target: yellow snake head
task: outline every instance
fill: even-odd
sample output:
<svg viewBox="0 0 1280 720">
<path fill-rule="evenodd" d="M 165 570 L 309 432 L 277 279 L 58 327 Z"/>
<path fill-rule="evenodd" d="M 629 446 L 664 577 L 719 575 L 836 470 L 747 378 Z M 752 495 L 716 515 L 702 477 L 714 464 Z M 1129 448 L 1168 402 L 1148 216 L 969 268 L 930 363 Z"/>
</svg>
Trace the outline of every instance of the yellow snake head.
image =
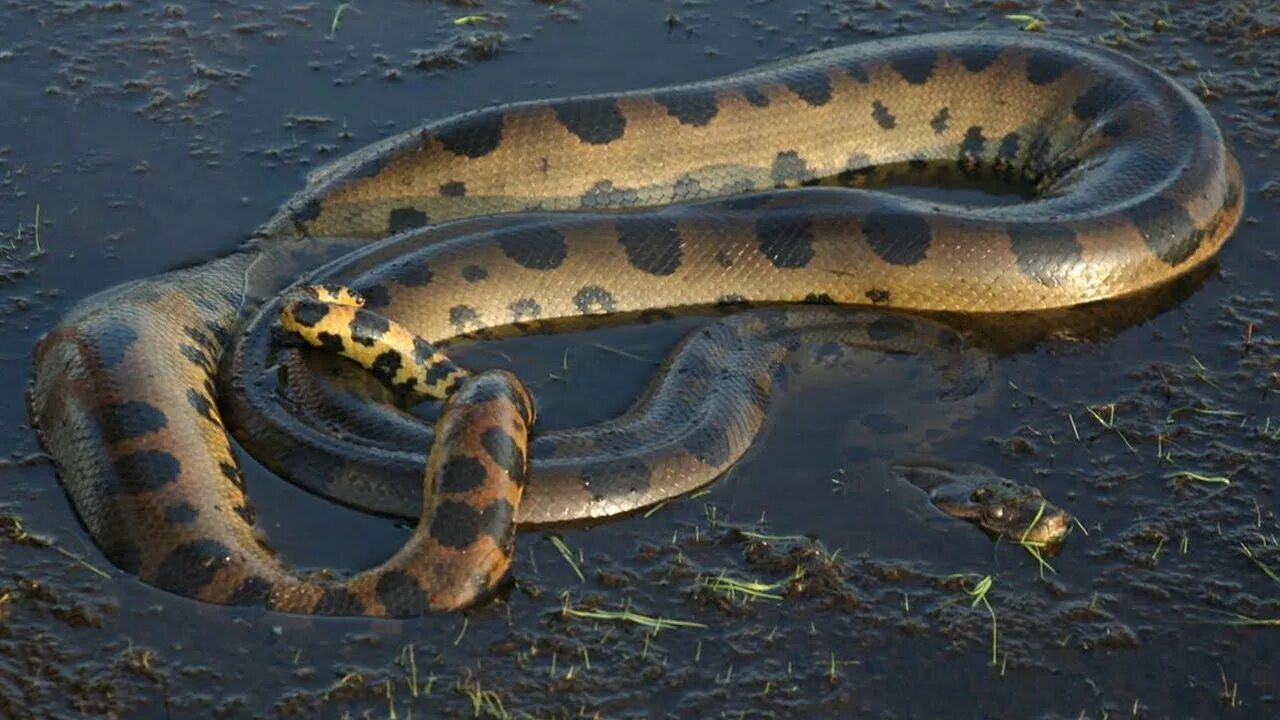
<svg viewBox="0 0 1280 720">
<path fill-rule="evenodd" d="M 933 504 L 947 514 L 976 522 L 987 531 L 1020 542 L 1038 546 L 1058 544 L 1065 535 L 1072 518 L 1068 513 L 1046 499 L 1038 489 L 1000 476 L 979 465 L 937 462 L 926 460 L 896 464 L 893 469 L 901 476 L 927 492 Z"/>
</svg>

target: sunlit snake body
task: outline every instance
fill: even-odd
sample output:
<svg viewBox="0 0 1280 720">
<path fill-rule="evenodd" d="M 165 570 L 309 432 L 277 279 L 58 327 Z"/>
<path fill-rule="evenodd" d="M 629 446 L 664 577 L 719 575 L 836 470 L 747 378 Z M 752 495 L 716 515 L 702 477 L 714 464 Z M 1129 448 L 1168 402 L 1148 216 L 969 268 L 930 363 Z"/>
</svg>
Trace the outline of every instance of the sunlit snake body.
<svg viewBox="0 0 1280 720">
<path fill-rule="evenodd" d="M 434 344 L 489 328 L 557 317 L 744 302 L 862 303 L 888 309 L 987 312 L 1055 308 L 1128 294 L 1173 279 L 1211 257 L 1234 229 L 1243 203 L 1238 170 L 1208 112 L 1174 81 L 1116 52 L 1023 34 L 952 33 L 878 41 L 819 53 L 728 78 L 663 89 L 502 106 L 450 118 L 371 146 L 324 170 L 242 251 L 210 263 L 118 288 L 83 302 L 39 344 L 32 407 L 37 425 L 84 523 L 114 563 L 160 587 L 202 600 L 306 613 L 400 615 L 466 604 L 490 587 L 509 559 L 510 534 L 487 524 L 518 500 L 524 448 L 531 411 L 515 378 L 485 374 L 466 383 L 444 414 L 509 436 L 498 451 L 471 430 L 441 432 L 427 474 L 452 510 L 426 515 L 409 546 L 389 562 L 347 580 L 292 572 L 258 541 L 223 414 L 270 466 L 318 476 L 294 478 L 328 495 L 388 513 L 420 514 L 425 444 L 385 457 L 298 412 L 270 408 L 274 368 L 286 354 L 271 337 L 285 286 L 338 257 L 304 280 L 355 287 L 372 310 Z M 707 483 L 742 454 L 764 413 L 771 373 L 795 335 L 812 331 L 849 343 L 955 345 L 937 326 L 894 316 L 817 311 L 749 314 L 697 334 L 638 410 L 619 422 L 534 440 L 519 521 L 537 523 L 625 512 Z M 1036 189 L 1036 198 L 1021 204 L 977 208 L 933 203 L 879 191 L 821 187 L 777 190 L 836 175 L 855 186 L 942 167 L 957 175 L 997 174 Z M 484 542 L 489 565 L 465 558 Z M 371 361 L 406 363 L 413 358 L 378 356 Z M 224 352 L 241 330 L 245 341 Z"/>
</svg>

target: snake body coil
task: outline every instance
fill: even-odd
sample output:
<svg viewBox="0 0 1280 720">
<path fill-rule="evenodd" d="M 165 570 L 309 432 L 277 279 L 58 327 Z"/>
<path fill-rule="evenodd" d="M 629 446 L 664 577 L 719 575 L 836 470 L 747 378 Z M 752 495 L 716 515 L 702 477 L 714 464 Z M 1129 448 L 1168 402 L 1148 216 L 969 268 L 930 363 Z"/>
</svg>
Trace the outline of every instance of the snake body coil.
<svg viewBox="0 0 1280 720">
<path fill-rule="evenodd" d="M 950 33 L 865 43 L 714 81 L 660 89 L 501 106 L 442 120 L 375 145 L 324 169 L 240 253 L 115 289 L 80 303 L 38 346 L 32 404 L 35 421 L 85 525 L 113 562 L 159 587 L 203 600 L 308 613 L 399 615 L 464 604 L 493 583 L 509 561 L 510 533 L 493 530 L 506 502 L 521 523 L 560 521 L 632 510 L 707 483 L 745 451 L 765 411 L 772 369 L 799 333 L 882 347 L 955 345 L 954 337 L 933 325 L 896 316 L 774 311 L 715 324 L 692 338 L 636 409 L 614 422 L 534 439 L 529 451 L 529 480 L 517 510 L 529 407 L 515 378 L 485 374 L 464 382 L 448 409 L 428 463 L 426 431 L 401 416 L 381 431 L 423 443 L 395 453 L 350 439 L 306 408 L 282 408 L 272 399 L 280 369 L 300 367 L 272 338 L 284 289 L 300 277 L 355 288 L 375 314 L 436 345 L 490 328 L 560 317 L 745 302 L 839 303 L 900 310 L 992 312 L 1057 308 L 1134 293 L 1177 277 L 1213 256 L 1234 228 L 1243 203 L 1239 171 L 1209 113 L 1187 91 L 1153 69 L 1112 51 L 1020 34 Z M 227 425 L 266 462 L 323 493 L 379 511 L 425 517 L 408 546 L 385 564 L 345 580 L 289 570 L 257 539 Z M 1035 189 L 1027 203 L 980 208 L 934 203 L 873 189 L 886 178 L 940 172 L 977 178 L 994 174 Z M 334 345 L 381 338 L 381 321 L 349 321 L 331 333 Z M 385 373 L 414 360 L 411 352 L 368 358 Z M 869 189 L 796 187 L 833 176 Z M 423 497 L 423 466 L 437 491 Z"/>
</svg>

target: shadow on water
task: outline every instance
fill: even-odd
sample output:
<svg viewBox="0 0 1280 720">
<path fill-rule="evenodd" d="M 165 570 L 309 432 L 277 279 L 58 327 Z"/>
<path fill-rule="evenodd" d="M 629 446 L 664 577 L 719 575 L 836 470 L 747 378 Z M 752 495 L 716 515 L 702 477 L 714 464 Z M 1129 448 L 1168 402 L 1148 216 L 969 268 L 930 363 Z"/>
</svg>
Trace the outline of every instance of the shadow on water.
<svg viewBox="0 0 1280 720">
<path fill-rule="evenodd" d="M 985 6 L 693 3 L 670 5 L 493 2 L 478 8 L 410 2 L 297 6 L 7 3 L 0 18 L 0 327 L 4 332 L 0 478 L 0 717 L 678 716 L 683 717 L 1270 717 L 1280 712 L 1280 660 L 1273 637 L 1280 610 L 1276 451 L 1280 438 L 1277 255 L 1263 240 L 1280 219 L 1274 192 L 1274 79 L 1280 72 L 1274 12 L 1263 5 L 1114 3 L 1104 10 L 1053 3 L 1041 9 L 1049 31 L 1116 46 L 1170 72 L 1205 97 L 1235 143 L 1250 188 L 1245 222 L 1214 266 L 1150 294 L 1049 315 L 944 318 L 994 358 L 990 375 L 968 395 L 949 401 L 942 373 L 922 358 L 879 356 L 801 376 L 779 401 L 750 455 L 707 492 L 598 527 L 521 535 L 513 581 L 497 599 L 468 613 L 397 622 L 303 618 L 201 605 L 157 591 L 112 568 L 83 533 L 29 427 L 23 402 L 32 344 L 74 301 L 121 282 L 225 254 L 301 186 L 305 171 L 418 122 L 494 102 L 664 84 L 720 74 L 831 44 L 909 32 L 1017 24 Z M 456 356 L 469 367 L 517 367 L 538 398 L 549 427 L 594 422 L 626 409 L 679 338 L 707 316 L 466 344 Z M 914 489 L 893 483 L 886 468 L 897 457 L 921 453 L 981 464 L 1042 489 L 1081 521 L 1049 569 L 1018 547 L 941 516 Z M 384 559 L 406 536 L 402 524 L 341 508 L 278 480 L 243 457 L 261 528 L 286 559 L 307 566 L 361 567 Z M 948 202 L 1011 203 L 1021 196 L 989 187 L 945 196 Z M 635 621 L 641 615 L 693 623 L 655 629 Z M 935 197 L 899 175 L 887 183 L 898 191 Z"/>
</svg>

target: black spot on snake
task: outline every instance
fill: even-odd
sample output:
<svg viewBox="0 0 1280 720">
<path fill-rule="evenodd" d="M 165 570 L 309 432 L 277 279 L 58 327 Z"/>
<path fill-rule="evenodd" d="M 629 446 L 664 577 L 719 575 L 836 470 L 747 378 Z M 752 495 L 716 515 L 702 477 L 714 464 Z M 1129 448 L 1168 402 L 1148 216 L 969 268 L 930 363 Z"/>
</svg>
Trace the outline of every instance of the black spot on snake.
<svg viewBox="0 0 1280 720">
<path fill-rule="evenodd" d="M 836 303 L 829 294 L 825 293 L 808 293 L 803 300 L 803 304 L 816 305 L 831 305 Z"/>
<path fill-rule="evenodd" d="M 523 477 L 520 447 L 512 437 L 502 429 L 494 427 L 484 431 L 481 436 L 481 444 L 497 466 L 509 472 L 514 480 L 520 482 L 519 478 Z"/>
<path fill-rule="evenodd" d="M 911 85 L 921 85 L 927 82 L 932 75 L 939 56 L 935 50 L 923 48 L 911 48 L 902 52 L 890 60 L 891 67 Z"/>
<path fill-rule="evenodd" d="M 230 562 L 231 552 L 228 547 L 214 540 L 203 539 L 189 542 L 179 545 L 169 552 L 156 571 L 154 583 L 161 588 L 187 597 L 193 596 L 206 587 L 214 580 L 218 572 Z"/>
<path fill-rule="evenodd" d="M 891 114 L 886 106 L 879 99 L 872 102 L 872 116 L 882 129 L 888 130 L 894 128 L 896 123 L 895 117 Z"/>
<path fill-rule="evenodd" d="M 1198 248 L 1202 238 L 1188 212 L 1177 201 L 1161 196 L 1157 196 L 1146 201 L 1129 211 L 1128 216 L 1137 228 L 1148 248 L 1163 262 L 1171 266 L 1177 266 L 1192 256 Z"/>
<path fill-rule="evenodd" d="M 792 150 L 777 153 L 771 168 L 771 178 L 775 186 L 783 186 L 801 183 L 812 179 L 816 175 L 807 165 L 797 152 Z"/>
<path fill-rule="evenodd" d="M 180 462 L 173 454 L 160 450 L 139 450 L 116 457 L 113 466 L 119 478 L 119 491 L 129 495 L 135 495 L 150 492 L 163 487 L 177 480 L 181 470 Z"/>
<path fill-rule="evenodd" d="M 415 364 L 420 367 L 425 367 L 431 362 L 431 358 L 435 355 L 436 349 L 432 344 L 419 337 L 415 336 L 413 339 L 413 346 L 412 359 Z"/>
<path fill-rule="evenodd" d="M 307 300 L 294 303 L 292 310 L 292 315 L 297 324 L 306 327 L 314 327 L 330 313 L 330 305 L 320 302 Z"/>
<path fill-rule="evenodd" d="M 932 232 L 926 218 L 912 214 L 896 212 L 871 212 L 864 218 L 862 228 L 865 240 L 874 253 L 882 260 L 892 265 L 907 266 L 916 264 L 925 258 L 932 241 Z"/>
<path fill-rule="evenodd" d="M 312 610 L 313 614 L 326 615 L 352 615 L 365 614 L 365 604 L 348 589 L 334 586 L 325 588 Z"/>
<path fill-rule="evenodd" d="M 661 217 L 642 220 L 623 216 L 616 223 L 616 233 L 631 266 L 645 273 L 656 276 L 670 276 L 681 266 L 683 255 L 682 244 L 677 223 Z"/>
<path fill-rule="evenodd" d="M 246 504 L 243 504 L 232 507 L 232 511 L 236 514 L 248 525 L 253 525 L 255 521 L 255 516 L 254 512 L 250 506 Z"/>
<path fill-rule="evenodd" d="M 387 288 L 382 285 L 373 285 L 362 290 L 361 292 L 365 299 L 365 307 L 371 309 L 379 309 L 384 308 L 390 304 L 390 294 Z"/>
<path fill-rule="evenodd" d="M 163 411 L 151 404 L 141 401 L 128 401 L 120 403 L 105 404 L 99 411 L 99 418 L 105 442 L 112 445 L 122 441 L 139 437 L 157 431 L 167 426 L 167 418 Z"/>
<path fill-rule="evenodd" d="M 227 604 L 243 606 L 250 605 L 263 605 L 268 602 L 274 590 L 274 584 L 262 577 L 252 576 L 244 579 L 227 599 Z"/>
<path fill-rule="evenodd" d="M 393 570 L 383 573 L 378 579 L 375 590 L 376 598 L 390 617 L 414 617 L 424 614 L 430 610 L 430 597 L 421 587 L 413 576 L 400 570 Z"/>
<path fill-rule="evenodd" d="M 319 347 L 327 353 L 334 355 L 340 355 L 345 349 L 345 342 L 342 335 L 332 333 L 323 331 L 317 334 L 316 339 L 320 341 Z"/>
<path fill-rule="evenodd" d="M 457 155 L 476 158 L 489 154 L 499 146 L 503 133 L 503 113 L 490 111 L 465 116 L 444 123 L 442 127 L 433 129 L 432 134 L 447 150 Z"/>
<path fill-rule="evenodd" d="M 865 294 L 866 298 L 874 304 L 883 304 L 888 303 L 891 299 L 891 295 L 890 290 L 874 288 L 869 290 Z"/>
<path fill-rule="evenodd" d="M 756 86 L 744 86 L 735 89 L 740 92 L 746 101 L 753 106 L 758 107 L 767 107 L 770 103 L 768 96 Z"/>
<path fill-rule="evenodd" d="M 448 548 L 463 549 L 473 544 L 478 538 L 481 516 L 469 503 L 451 500 L 442 500 L 437 506 L 430 522 L 429 534 L 438 543 Z"/>
<path fill-rule="evenodd" d="M 784 80 L 786 87 L 811 106 L 816 107 L 824 105 L 832 98 L 832 82 L 824 70 L 820 72 L 809 72 L 793 77 L 788 78 Z"/>
<path fill-rule="evenodd" d="M 682 124 L 696 126 L 705 126 L 717 115 L 719 107 L 715 94 L 709 91 L 693 90 L 686 90 L 674 92 L 660 92 L 654 94 L 654 99 L 666 108 L 668 114 L 675 118 Z"/>
<path fill-rule="evenodd" d="M 977 45 L 964 48 L 956 52 L 965 69 L 972 73 L 977 73 L 986 69 L 997 60 L 1001 52 L 999 48 L 989 45 Z"/>
<path fill-rule="evenodd" d="M 508 307 L 511 313 L 512 321 L 517 322 L 529 321 L 539 319 L 542 314 L 542 309 L 539 303 L 532 298 L 521 298 L 511 303 Z"/>
<path fill-rule="evenodd" d="M 118 366 L 124 359 L 130 348 L 138 339 L 137 332 L 129 325 L 119 320 L 107 320 L 94 325 L 88 340 L 101 363 L 108 369 Z"/>
<path fill-rule="evenodd" d="M 428 368 L 425 379 L 428 386 L 437 386 L 441 383 L 445 382 L 457 369 L 451 362 L 442 362 L 433 364 Z"/>
<path fill-rule="evenodd" d="M 775 267 L 790 269 L 802 268 L 808 265 L 815 255 L 815 251 L 813 247 L 814 233 L 811 219 L 807 213 L 779 211 L 760 216 L 756 222 L 756 232 L 759 239 L 759 250 Z"/>
<path fill-rule="evenodd" d="M 622 497 L 647 493 L 651 488 L 652 471 L 642 460 L 634 458 L 620 460 L 608 461 L 584 471 L 581 480 L 593 500 L 598 501 L 613 497 Z"/>
<path fill-rule="evenodd" d="M 188 524 L 194 521 L 199 514 L 197 509 L 191 504 L 185 501 L 175 503 L 165 508 L 164 515 L 166 522 L 177 524 Z"/>
<path fill-rule="evenodd" d="M 1090 87 L 1077 97 L 1072 106 L 1072 111 L 1075 116 L 1082 121 L 1087 122 L 1092 120 L 1105 110 L 1119 106 L 1133 94 L 1134 89 L 1130 83 L 1115 79 L 1108 79 Z"/>
<path fill-rule="evenodd" d="M 406 262 L 395 267 L 391 274 L 392 279 L 399 284 L 409 287 L 422 287 L 431 283 L 435 275 L 427 262 L 418 261 L 416 262 Z"/>
<path fill-rule="evenodd" d="M 585 286 L 576 293 L 573 299 L 574 306 L 584 315 L 591 314 L 611 313 L 616 311 L 616 302 L 612 294 L 600 286 Z"/>
<path fill-rule="evenodd" d="M 369 369 L 378 378 L 384 381 L 389 382 L 393 381 L 402 366 L 402 359 L 400 353 L 393 350 L 388 350 L 377 355 Z"/>
<path fill-rule="evenodd" d="M 103 552 L 105 556 L 126 573 L 136 574 L 140 571 L 142 563 L 142 555 L 140 547 L 134 542 L 126 537 L 119 537 L 102 541 Z"/>
<path fill-rule="evenodd" d="M 480 516 L 478 531 L 489 535 L 499 547 L 506 549 L 510 547 L 514 538 L 515 524 L 514 525 L 515 509 L 505 498 L 498 498 L 485 507 Z"/>
<path fill-rule="evenodd" d="M 505 255 L 522 267 L 535 270 L 549 270 L 557 268 L 563 263 L 567 255 L 567 245 L 564 235 L 554 228 L 546 225 L 520 229 L 515 232 L 501 233 L 499 243 Z"/>
<path fill-rule="evenodd" d="M 243 475 L 240 472 L 237 467 L 229 463 L 223 462 L 219 464 L 219 469 L 223 476 L 236 487 L 241 490 L 245 488 Z"/>
<path fill-rule="evenodd" d="M 866 331 L 868 338 L 874 341 L 889 341 L 902 336 L 912 331 L 914 324 L 905 318 L 894 315 L 885 315 L 867 324 Z"/>
<path fill-rule="evenodd" d="M 311 198 L 299 206 L 292 208 L 289 214 L 290 219 L 296 224 L 301 224 L 310 222 L 318 218 L 322 212 L 322 205 L 318 199 Z"/>
<path fill-rule="evenodd" d="M 997 159 L 1011 164 L 1017 158 L 1020 142 L 1020 135 L 1016 132 L 1010 132 L 1003 137 L 997 151 Z"/>
<path fill-rule="evenodd" d="M 936 134 L 940 134 L 945 133 L 949 126 L 950 112 L 950 107 L 944 107 L 939 110 L 930 123 L 931 127 Z"/>
<path fill-rule="evenodd" d="M 465 332 L 474 326 L 479 324 L 479 313 L 475 308 L 465 305 L 458 305 L 450 308 L 449 313 L 449 321 L 456 331 L 461 332 Z"/>
<path fill-rule="evenodd" d="M 640 203 L 640 197 L 637 191 L 629 188 L 615 187 L 610 180 L 601 180 L 590 187 L 580 198 L 580 204 L 582 208 L 610 208 L 634 206 Z"/>
<path fill-rule="evenodd" d="M 452 181 L 440 185 L 439 190 L 440 195 L 446 197 L 465 197 L 466 193 L 466 186 L 464 182 L 460 181 Z"/>
<path fill-rule="evenodd" d="M 463 455 L 451 457 L 441 467 L 437 481 L 437 487 L 440 493 L 450 494 L 465 493 L 481 487 L 484 483 L 487 474 L 485 468 L 479 460 L 473 457 Z"/>
<path fill-rule="evenodd" d="M 203 418 L 207 421 L 213 422 L 214 420 L 212 404 L 207 396 L 193 388 L 188 388 L 186 394 L 189 405 Z"/>
<path fill-rule="evenodd" d="M 1064 61 L 1062 57 L 1056 53 L 1040 50 L 1032 50 L 1027 59 L 1026 78 L 1033 85 L 1041 86 L 1053 83 L 1065 74 L 1070 67 L 1068 63 Z"/>
<path fill-rule="evenodd" d="M 740 294 L 733 293 L 731 294 L 725 294 L 721 295 L 716 299 L 715 304 L 719 306 L 729 306 L 742 304 L 746 302 L 745 297 Z"/>
<path fill-rule="evenodd" d="M 1082 248 L 1073 229 L 1062 225 L 1043 223 L 1029 224 L 1011 224 L 1006 228 L 1011 240 L 1011 250 L 1015 254 L 1017 265 L 1022 272 L 1048 288 L 1058 286 L 1065 277 L 1070 276 L 1082 258 Z"/>
<path fill-rule="evenodd" d="M 383 338 L 390 329 L 390 323 L 387 319 L 376 313 L 370 312 L 361 308 L 356 310 L 349 325 L 350 336 L 353 341 L 366 347 L 372 347 L 375 343 Z"/>
<path fill-rule="evenodd" d="M 589 97 L 552 103 L 552 107 L 561 124 L 582 142 L 597 145 L 605 145 L 623 136 L 626 126 L 626 120 L 615 98 L 607 97 Z"/>
<path fill-rule="evenodd" d="M 198 348 L 187 344 L 182 344 L 179 349 L 180 353 L 190 362 L 194 365 L 201 368 L 208 369 L 212 367 L 212 359 Z"/>
<path fill-rule="evenodd" d="M 394 208 L 389 215 L 387 233 L 395 234 L 427 225 L 429 221 L 427 214 L 413 207 Z"/>
<path fill-rule="evenodd" d="M 965 160 L 975 161 L 981 157 L 985 149 L 986 143 L 986 139 L 983 134 L 981 126 L 972 126 L 967 131 L 960 148 L 960 157 Z"/>
</svg>

